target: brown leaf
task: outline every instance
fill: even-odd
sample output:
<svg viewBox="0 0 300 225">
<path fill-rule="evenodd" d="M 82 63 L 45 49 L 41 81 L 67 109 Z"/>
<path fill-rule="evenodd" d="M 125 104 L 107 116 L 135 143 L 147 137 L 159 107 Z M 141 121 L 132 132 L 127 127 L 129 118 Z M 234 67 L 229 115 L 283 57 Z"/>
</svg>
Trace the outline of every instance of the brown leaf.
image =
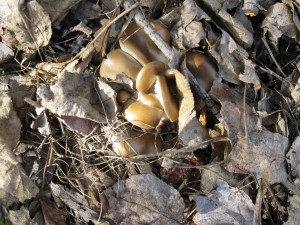
<svg viewBox="0 0 300 225">
<path fill-rule="evenodd" d="M 119 182 L 112 187 L 104 191 L 101 195 L 101 201 L 104 206 L 105 211 L 104 218 L 108 218 L 112 220 L 117 224 L 153 224 L 157 225 L 162 224 L 169 225 L 181 224 L 183 217 L 184 203 L 179 193 L 173 188 L 154 176 L 147 174 L 142 175 L 134 175 L 126 180 Z"/>
<path fill-rule="evenodd" d="M 277 44 L 279 38 L 283 36 L 283 35 L 287 37 L 291 38 L 298 42 L 299 42 L 299 31 L 293 20 L 293 16 L 288 7 L 283 3 L 276 3 L 269 8 L 265 19 L 263 22 L 262 26 L 270 39 L 275 43 L 273 44 Z"/>
<path fill-rule="evenodd" d="M 44 217 L 45 223 L 47 225 L 65 225 L 68 215 L 65 211 L 59 209 L 51 202 L 49 200 L 43 199 L 44 200 L 40 200 L 41 205 Z"/>
<path fill-rule="evenodd" d="M 220 113 L 222 116 L 228 132 L 229 138 L 231 139 L 233 148 L 229 156 L 230 160 L 226 168 L 227 169 L 232 172 L 241 173 L 254 173 L 259 178 L 263 178 L 271 184 L 284 181 L 287 179 L 287 174 L 285 168 L 285 152 L 288 146 L 288 138 L 278 134 L 262 129 L 259 119 L 254 113 L 252 109 L 246 103 L 243 109 L 243 97 L 233 91 L 227 86 L 223 84 L 215 82 L 210 92 L 211 95 L 218 99 L 222 106 Z"/>
<path fill-rule="evenodd" d="M 212 47 L 210 51 L 211 55 L 216 59 L 219 70 L 219 75 L 225 80 L 232 83 L 239 84 L 243 81 L 247 83 L 252 83 L 255 85 L 255 89 L 260 89 L 260 81 L 258 77 L 254 68 L 255 66 L 248 58 L 248 53 L 231 38 L 229 34 L 222 29 L 222 35 Z"/>
</svg>

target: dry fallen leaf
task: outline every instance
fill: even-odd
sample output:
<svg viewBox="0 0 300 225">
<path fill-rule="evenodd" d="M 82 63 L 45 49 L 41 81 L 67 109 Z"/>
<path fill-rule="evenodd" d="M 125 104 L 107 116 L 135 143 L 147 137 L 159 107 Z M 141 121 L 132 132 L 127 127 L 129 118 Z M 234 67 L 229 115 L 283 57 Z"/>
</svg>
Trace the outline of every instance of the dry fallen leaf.
<svg viewBox="0 0 300 225">
<path fill-rule="evenodd" d="M 44 218 L 45 222 L 46 225 L 65 225 L 67 221 L 68 214 L 63 210 L 59 210 L 53 203 L 46 199 L 41 199 L 40 202 Z"/>
<path fill-rule="evenodd" d="M 9 219 L 12 225 L 28 225 L 30 221 L 30 219 L 29 210 L 23 206 L 18 210 L 10 210 L 8 214 Z"/>
<path fill-rule="evenodd" d="M 2 63 L 11 58 L 14 56 L 14 53 L 11 48 L 10 48 L 4 44 L 5 43 L 0 42 L 0 63 Z"/>
<path fill-rule="evenodd" d="M 276 3 L 269 8 L 265 19 L 263 22 L 262 26 L 270 39 L 271 40 L 276 44 L 277 44 L 279 38 L 283 36 L 288 37 L 295 40 L 295 41 L 299 42 L 299 31 L 293 20 L 293 16 L 289 9 L 287 5 L 283 3 Z"/>
<path fill-rule="evenodd" d="M 79 193 L 65 187 L 61 185 L 50 183 L 50 187 L 52 194 L 63 202 L 69 207 L 73 210 L 74 216 L 76 219 L 80 219 L 80 218 L 87 222 L 91 220 L 92 221 L 96 224 L 98 225 L 102 224 L 105 225 L 109 224 L 107 222 L 98 218 L 100 217 L 99 213 L 93 210 L 88 207 L 88 204 L 84 197 L 84 196 Z"/>
<path fill-rule="evenodd" d="M 18 201 L 23 202 L 28 199 L 35 197 L 39 191 L 39 189 L 25 173 L 23 169 L 17 160 L 11 149 L 2 143 L 0 146 L 0 159 L 1 163 L 0 168 L 0 203 L 4 206 L 8 207 L 11 204 Z"/>
<path fill-rule="evenodd" d="M 167 225 L 171 225 L 182 224 L 184 205 L 183 199 L 177 191 L 177 190 L 163 182 L 163 181 L 152 175 L 148 174 L 141 175 L 134 175 L 123 181 L 120 181 L 110 188 L 106 189 L 101 195 L 100 198 L 103 205 L 104 215 L 103 213 L 104 218 L 108 218 L 117 224 L 149 224 L 158 225 L 162 224 Z"/>
<path fill-rule="evenodd" d="M 11 48 L 15 49 L 19 49 L 25 51 L 36 50 L 40 47 L 46 46 L 48 44 L 52 34 L 51 23 L 49 16 L 44 10 L 38 2 L 34 0 L 32 1 L 26 2 L 21 6 L 19 0 L 5 0 L 0 2 L 0 28 L 3 28 L 2 38 L 2 42 Z M 24 7 L 24 9 L 20 9 Z"/>
<path fill-rule="evenodd" d="M 239 173 L 254 173 L 259 178 L 264 178 L 267 182 L 271 184 L 285 181 L 287 179 L 287 175 L 285 167 L 285 152 L 288 146 L 288 138 L 284 136 L 262 129 L 259 119 L 247 103 L 243 109 L 243 97 L 233 91 L 228 86 L 214 81 L 214 85 L 209 93 L 216 98 L 220 102 L 222 106 L 220 113 L 224 121 L 230 139 L 232 143 L 232 150 L 229 156 L 229 162 L 226 168 L 227 169 L 232 172 Z"/>
<path fill-rule="evenodd" d="M 6 93 L 2 92 L 1 94 L 0 92 L 0 145 L 4 145 L 11 149 L 12 149 L 16 146 L 18 141 L 19 141 L 21 130 L 21 123 L 13 108 L 13 104 L 11 99 Z"/>
<path fill-rule="evenodd" d="M 285 225 L 293 225 L 300 224 L 300 219 L 299 215 L 300 207 L 300 197 L 296 195 L 293 196 L 289 198 L 289 202 L 290 204 L 288 208 L 288 212 L 289 216 L 288 217 L 288 221 L 282 224 Z"/>
<path fill-rule="evenodd" d="M 254 211 L 254 206 L 249 196 L 243 191 L 237 188 L 233 188 L 229 186 L 225 181 L 219 180 L 217 190 L 211 195 L 206 197 L 198 195 L 195 196 L 194 199 L 197 205 L 197 213 L 192 220 L 198 225 L 214 225 L 218 224 L 243 225 L 252 225 L 253 221 Z"/>
<path fill-rule="evenodd" d="M 42 85 L 38 88 L 37 93 L 41 99 L 41 105 L 52 112 L 61 116 L 70 116 L 82 118 L 91 120 L 96 122 L 105 123 L 112 120 L 115 115 L 114 111 L 115 105 L 110 105 L 111 101 L 108 101 L 110 96 L 109 91 L 114 91 L 103 84 L 99 88 L 100 96 L 98 96 L 96 91 L 94 87 L 94 81 L 92 75 L 84 75 L 72 74 L 68 72 L 64 72 L 64 73 L 60 75 L 58 80 L 55 85 L 50 86 Z M 98 98 L 103 98 L 103 104 L 108 108 L 104 108 Z"/>
<path fill-rule="evenodd" d="M 286 156 L 287 156 L 287 162 L 290 164 L 291 168 L 290 167 L 292 176 L 296 176 L 296 180 L 300 181 L 300 137 L 297 137 L 294 141 L 291 147 Z"/>
<path fill-rule="evenodd" d="M 255 68 L 255 64 L 253 64 L 251 60 L 248 59 L 249 56 L 247 52 L 232 39 L 228 33 L 223 30 L 222 35 L 212 47 L 210 50 L 211 55 L 214 57 L 217 62 L 220 77 L 229 82 L 237 84 L 241 84 L 240 80 L 241 81 L 254 84 L 254 89 L 259 89 L 261 85 L 260 86 L 260 81 L 256 73 Z"/>
<path fill-rule="evenodd" d="M 178 127 L 179 125 L 178 134 L 179 138 L 182 142 L 182 144 L 187 145 L 190 141 L 197 142 L 201 142 L 209 139 L 208 133 L 207 129 L 203 127 L 196 117 L 196 112 L 194 109 L 194 98 L 192 93 L 188 82 L 184 76 L 177 70 L 173 69 L 171 73 L 175 74 L 176 82 L 181 101 L 180 102 L 179 112 Z"/>
</svg>

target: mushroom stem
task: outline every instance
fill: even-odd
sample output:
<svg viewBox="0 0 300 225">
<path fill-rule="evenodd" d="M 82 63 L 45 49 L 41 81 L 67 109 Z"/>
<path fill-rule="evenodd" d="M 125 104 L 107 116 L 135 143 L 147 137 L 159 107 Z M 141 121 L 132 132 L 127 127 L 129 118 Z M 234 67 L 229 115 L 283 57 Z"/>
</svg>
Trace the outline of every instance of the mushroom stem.
<svg viewBox="0 0 300 225">
<path fill-rule="evenodd" d="M 167 58 L 170 62 L 171 61 L 173 54 L 172 49 L 162 38 L 151 26 L 149 22 L 140 11 L 139 9 L 135 9 L 133 12 L 135 13 L 134 18 L 136 22 L 140 27 L 144 29 L 145 32 L 163 53 Z M 220 110 L 219 108 L 213 101 L 208 94 L 198 83 L 196 79 L 192 74 L 186 67 L 183 71 L 182 71 L 189 81 L 189 82 L 191 86 L 199 97 L 203 99 L 212 113 L 218 118 L 222 118 L 219 114 Z M 134 3 L 132 0 L 125 0 L 124 3 L 124 8 L 127 9 Z M 172 68 L 172 65 L 169 66 Z"/>
</svg>

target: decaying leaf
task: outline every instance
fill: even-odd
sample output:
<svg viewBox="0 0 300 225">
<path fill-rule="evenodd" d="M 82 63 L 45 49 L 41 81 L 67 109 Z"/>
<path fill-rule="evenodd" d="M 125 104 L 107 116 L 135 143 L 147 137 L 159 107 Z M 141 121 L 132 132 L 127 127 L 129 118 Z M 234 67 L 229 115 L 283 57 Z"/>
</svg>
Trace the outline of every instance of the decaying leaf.
<svg viewBox="0 0 300 225">
<path fill-rule="evenodd" d="M 42 199 L 40 202 L 42 209 L 46 225 L 52 225 L 50 224 L 61 225 L 65 225 L 68 215 L 65 211 L 59 209 L 51 202 L 45 199 Z"/>
<path fill-rule="evenodd" d="M 254 84 L 255 89 L 260 89 L 260 81 L 257 75 L 255 70 L 255 66 L 248 58 L 248 53 L 232 39 L 228 33 L 223 30 L 222 35 L 212 47 L 210 51 L 211 55 L 215 58 L 218 64 L 219 72 L 220 77 L 229 82 L 237 84 L 241 84 L 240 80 L 241 81 Z"/>
<path fill-rule="evenodd" d="M 288 146 L 288 138 L 284 136 L 262 129 L 259 119 L 248 105 L 246 103 L 243 109 L 243 97 L 233 91 L 227 86 L 223 84 L 215 82 L 210 92 L 211 95 L 218 99 L 222 106 L 220 113 L 224 120 L 226 127 L 228 130 L 228 135 L 231 140 L 233 148 L 229 156 L 230 160 L 226 168 L 227 169 L 232 172 L 241 173 L 254 173 L 259 178 L 263 178 L 271 184 L 285 181 L 287 178 L 287 174 L 285 168 L 285 152 Z"/>
<path fill-rule="evenodd" d="M 294 88 L 291 93 L 292 98 L 293 98 L 297 105 L 299 105 L 300 101 L 299 103 L 300 99 L 300 77 L 297 81 L 297 82 Z"/>
<path fill-rule="evenodd" d="M 37 186 L 33 183 L 25 173 L 23 169 L 17 160 L 11 149 L 2 143 L 0 146 L 0 158 L 1 162 L 0 171 L 0 201 L 2 205 L 7 207 L 11 204 L 18 201 L 23 202 L 28 199 L 34 198 L 39 191 Z"/>
<path fill-rule="evenodd" d="M 23 206 L 18 210 L 10 210 L 8 214 L 9 219 L 12 225 L 28 225 L 30 221 L 30 219 L 29 210 Z"/>
<path fill-rule="evenodd" d="M 254 211 L 254 206 L 249 196 L 243 191 L 237 188 L 233 188 L 229 186 L 225 181 L 219 180 L 217 189 L 214 194 L 206 197 L 198 195 L 195 196 L 194 199 L 197 205 L 197 213 L 192 220 L 198 225 L 213 225 L 217 224 L 246 225 L 252 225 L 253 221 Z"/>
<path fill-rule="evenodd" d="M 20 49 L 24 51 L 36 50 L 40 47 L 46 46 L 48 44 L 52 34 L 51 23 L 49 16 L 44 10 L 38 2 L 34 0 L 27 2 L 16 0 L 5 0 L 0 3 L 0 28 L 4 28 L 1 36 L 2 38 L 2 42 L 11 48 L 16 49 Z"/>
<path fill-rule="evenodd" d="M 178 130 L 179 138 L 185 146 L 191 141 L 197 142 L 201 142 L 209 139 L 208 134 L 208 130 L 202 126 L 196 117 L 196 112 L 194 109 L 194 98 L 190 88 L 189 84 L 184 76 L 177 70 L 173 69 L 172 72 L 175 75 L 177 87 L 181 100 L 179 110 L 179 117 L 178 121 L 179 131 Z"/>
<path fill-rule="evenodd" d="M 286 156 L 287 156 L 287 162 L 290 164 L 291 168 L 291 172 L 292 176 L 296 176 L 299 181 L 300 179 L 300 137 L 297 137 L 293 143 L 291 147 Z"/>
<path fill-rule="evenodd" d="M 0 92 L 0 111 L 1 109 L 0 116 L 0 145 L 6 146 L 11 149 L 12 149 L 16 146 L 18 141 L 19 141 L 21 129 L 21 123 L 13 108 L 13 104 L 10 97 L 6 94 L 2 92 L 1 94 Z"/>
<path fill-rule="evenodd" d="M 108 95 L 108 91 L 112 91 L 107 87 L 103 85 L 99 86 L 100 97 L 98 96 L 96 91 L 94 87 L 94 80 L 90 74 L 82 75 L 73 74 L 66 72 L 59 76 L 57 83 L 51 86 L 42 85 L 38 88 L 37 93 L 41 99 L 41 105 L 49 110 L 53 113 L 57 114 L 60 116 L 70 116 L 77 117 L 94 121 L 102 123 L 106 123 L 114 118 L 115 114 L 108 114 L 113 112 L 115 105 L 110 105 L 110 103 Z M 106 102 L 101 102 L 108 108 L 104 108 L 99 99 Z"/>
<path fill-rule="evenodd" d="M 83 195 L 79 194 L 78 192 L 74 192 L 73 190 L 66 188 L 64 186 L 52 183 L 50 183 L 50 187 L 53 195 L 59 199 L 67 205 L 73 210 L 74 214 L 74 215 L 77 219 L 81 218 L 85 221 L 93 221 L 95 224 L 100 225 L 100 224 L 107 225 L 108 223 L 100 218 L 100 216 L 98 212 L 96 212 L 88 207 L 88 204 Z"/>
<path fill-rule="evenodd" d="M 229 185 L 233 187 L 237 187 L 240 182 L 240 180 L 237 175 L 231 173 L 224 169 L 223 166 L 217 164 L 215 165 L 207 166 L 203 169 L 201 171 L 201 190 L 205 192 L 205 193 L 209 193 L 217 188 L 217 184 L 219 179 L 226 181 Z"/>
<path fill-rule="evenodd" d="M 142 175 L 134 175 L 123 181 L 119 182 L 110 188 L 106 189 L 101 195 L 101 200 L 105 214 L 103 216 L 110 219 L 117 224 L 153 224 L 157 225 L 161 224 L 170 225 L 181 224 L 183 218 L 184 202 L 177 190 L 162 181 L 154 176 L 149 174 L 144 174 Z"/>
<path fill-rule="evenodd" d="M 288 208 L 288 212 L 289 216 L 288 217 L 288 221 L 282 224 L 285 225 L 293 225 L 300 224 L 300 219 L 299 215 L 300 207 L 300 197 L 296 195 L 293 196 L 289 198 L 289 202 L 290 204 Z"/>
<path fill-rule="evenodd" d="M 0 42 L 0 63 L 2 63 L 11 58 L 14 56 L 14 53 L 11 48 L 10 48 L 4 44 L 5 43 Z"/>
<path fill-rule="evenodd" d="M 203 0 L 204 4 L 214 11 L 219 18 L 220 18 L 232 35 L 238 42 L 241 45 L 245 48 L 249 48 L 252 45 L 253 41 L 253 36 L 252 27 L 248 30 L 246 26 L 242 22 L 242 21 L 237 18 L 232 16 L 227 12 L 227 8 L 223 8 L 224 6 L 227 7 L 233 7 L 233 5 L 225 4 L 220 4 L 223 3 L 216 0 Z M 243 20 L 248 20 L 248 19 L 244 17 Z"/>
<path fill-rule="evenodd" d="M 263 22 L 262 26 L 270 39 L 275 43 L 273 44 L 277 44 L 279 38 L 283 36 L 293 39 L 298 42 L 299 42 L 299 31 L 293 20 L 293 16 L 289 9 L 287 5 L 283 3 L 276 3 L 269 8 L 265 19 Z"/>
</svg>

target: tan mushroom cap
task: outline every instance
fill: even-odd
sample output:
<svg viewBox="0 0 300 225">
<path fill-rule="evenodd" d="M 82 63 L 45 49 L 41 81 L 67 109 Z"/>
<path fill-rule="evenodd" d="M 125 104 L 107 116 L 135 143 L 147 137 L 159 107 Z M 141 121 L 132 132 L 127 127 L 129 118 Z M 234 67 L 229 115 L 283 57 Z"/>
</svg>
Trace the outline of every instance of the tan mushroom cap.
<svg viewBox="0 0 300 225">
<path fill-rule="evenodd" d="M 147 134 L 142 134 L 142 135 L 135 138 L 134 138 L 113 143 L 113 149 L 119 156 L 128 157 L 136 155 L 141 155 L 154 154 L 161 151 L 161 147 L 162 145 L 160 137 L 156 137 L 156 136 L 152 134 L 146 133 Z"/>
<path fill-rule="evenodd" d="M 152 107 L 145 104 L 139 101 L 132 100 L 128 100 L 125 105 L 124 110 L 124 115 L 125 119 L 134 125 L 147 130 L 154 129 L 159 125 L 162 118 L 165 112 L 161 109 Z"/>
<path fill-rule="evenodd" d="M 158 61 L 153 61 L 143 66 L 143 67 L 139 72 L 137 76 L 136 83 L 136 87 L 137 91 L 141 93 L 145 93 L 152 87 L 156 80 L 156 75 L 159 75 L 165 72 L 166 69 L 168 69 L 168 67 L 165 63 Z"/>
<path fill-rule="evenodd" d="M 213 83 L 213 81 L 217 78 L 218 74 L 213 64 L 210 59 L 206 56 L 200 53 L 188 52 L 186 55 L 186 59 L 187 67 L 195 77 L 200 85 L 207 91 L 209 91 Z"/>
<path fill-rule="evenodd" d="M 179 116 L 179 110 L 176 102 L 172 95 L 168 86 L 167 81 L 165 76 L 157 76 L 157 85 L 155 89 L 157 93 L 159 99 L 163 107 L 165 113 L 168 118 L 173 122 L 177 121 Z"/>
<path fill-rule="evenodd" d="M 120 49 L 116 49 L 111 51 L 110 51 L 106 59 L 103 60 L 101 64 L 99 74 L 100 72 L 100 76 L 114 80 L 115 79 L 117 74 L 124 74 L 131 78 L 131 79 L 135 80 L 139 71 L 140 71 L 142 67 L 140 63 L 136 61 L 133 57 L 128 54 Z"/>
<path fill-rule="evenodd" d="M 143 29 L 138 26 L 135 22 L 131 22 L 127 27 L 123 33 L 119 41 L 122 50 L 126 52 L 132 56 L 137 60 L 143 65 L 153 61 L 160 61 L 168 63 L 167 59 L 160 50 L 148 36 Z M 159 21 L 152 21 L 151 24 L 157 33 L 160 34 L 163 39 L 168 43 L 170 42 L 170 34 L 168 28 L 163 24 Z"/>
</svg>

